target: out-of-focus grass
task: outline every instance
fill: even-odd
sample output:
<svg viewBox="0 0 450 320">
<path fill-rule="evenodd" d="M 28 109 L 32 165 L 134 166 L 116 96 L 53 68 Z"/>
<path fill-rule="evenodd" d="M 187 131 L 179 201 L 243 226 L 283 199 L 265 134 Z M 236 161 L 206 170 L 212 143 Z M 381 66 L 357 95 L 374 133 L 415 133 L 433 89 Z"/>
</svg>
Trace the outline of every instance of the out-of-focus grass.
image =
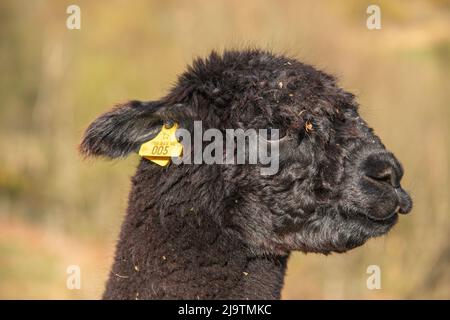
<svg viewBox="0 0 450 320">
<path fill-rule="evenodd" d="M 1 219 L 0 230 L 0 297 L 10 299 L 31 299 L 35 298 L 48 299 L 78 299 L 99 298 L 103 290 L 103 285 L 108 273 L 107 264 L 112 262 L 112 250 L 113 246 L 91 241 L 82 241 L 71 239 L 57 230 L 51 230 L 23 222 L 19 220 L 11 220 Z M 69 290 L 66 285 L 67 276 L 67 267 L 71 265 L 78 265 L 81 270 L 81 288 L 77 290 Z"/>
<path fill-rule="evenodd" d="M 290 261 L 283 298 L 450 298 L 449 265 L 445 253 L 449 251 L 449 202 L 450 36 L 450 8 L 447 1 L 378 1 L 382 11 L 382 30 L 370 31 L 365 28 L 366 9 L 370 1 L 206 1 L 87 1 L 77 1 L 82 13 L 82 30 L 69 31 L 65 27 L 67 1 L 19 1 L 1 1 L 0 8 L 0 98 L 0 275 L 0 298 L 98 298 L 111 261 L 113 246 L 126 205 L 130 177 L 137 162 L 136 157 L 121 161 L 82 161 L 75 151 L 83 130 L 94 117 L 116 103 L 130 99 L 156 100 L 163 95 L 193 57 L 206 54 L 212 49 L 254 46 L 292 55 L 338 76 L 343 87 L 357 94 L 362 114 L 392 151 L 399 157 L 405 168 L 404 186 L 414 195 L 415 207 L 412 215 L 400 218 L 400 223 L 388 236 L 370 241 L 367 245 L 343 255 L 324 256 L 295 253 Z M 65 286 L 65 269 L 70 263 L 82 266 L 82 291 L 68 291 Z M 372 264 L 380 265 L 382 272 L 382 289 L 371 291 L 366 288 L 366 267 Z"/>
</svg>

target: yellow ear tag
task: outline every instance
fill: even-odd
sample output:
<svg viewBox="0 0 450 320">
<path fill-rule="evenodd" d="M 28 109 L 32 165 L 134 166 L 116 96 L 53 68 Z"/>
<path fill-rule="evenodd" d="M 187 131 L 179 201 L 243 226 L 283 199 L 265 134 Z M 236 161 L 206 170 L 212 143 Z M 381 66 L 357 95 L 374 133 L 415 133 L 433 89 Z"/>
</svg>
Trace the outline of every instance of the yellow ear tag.
<svg viewBox="0 0 450 320">
<path fill-rule="evenodd" d="M 161 130 L 156 137 L 149 141 L 141 145 L 139 152 L 140 156 L 149 160 L 161 166 L 165 166 L 169 164 L 171 157 L 177 157 L 181 156 L 182 152 L 182 145 L 177 139 L 175 134 L 178 126 L 175 122 L 169 129 L 164 124 Z"/>
</svg>

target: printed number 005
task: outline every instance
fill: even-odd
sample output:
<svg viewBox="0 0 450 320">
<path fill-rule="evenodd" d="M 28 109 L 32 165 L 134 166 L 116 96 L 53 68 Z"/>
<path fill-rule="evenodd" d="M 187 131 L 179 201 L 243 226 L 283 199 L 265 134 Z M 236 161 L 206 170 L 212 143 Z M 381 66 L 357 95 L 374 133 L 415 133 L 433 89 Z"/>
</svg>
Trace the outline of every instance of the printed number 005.
<svg viewBox="0 0 450 320">
<path fill-rule="evenodd" d="M 169 146 L 154 146 L 151 153 L 155 155 L 165 155 L 169 152 L 168 151 Z"/>
</svg>

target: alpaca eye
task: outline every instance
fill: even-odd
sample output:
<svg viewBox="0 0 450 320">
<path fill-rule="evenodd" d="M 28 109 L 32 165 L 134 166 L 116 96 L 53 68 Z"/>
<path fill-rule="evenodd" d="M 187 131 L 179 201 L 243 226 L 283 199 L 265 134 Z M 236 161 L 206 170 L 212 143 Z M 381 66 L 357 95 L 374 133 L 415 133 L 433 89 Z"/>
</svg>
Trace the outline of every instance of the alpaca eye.
<svg viewBox="0 0 450 320">
<path fill-rule="evenodd" d="M 280 128 L 270 127 L 267 130 L 267 140 L 272 141 L 281 139 L 286 136 L 286 130 Z M 276 136 L 277 134 L 278 132 L 278 136 Z"/>
</svg>

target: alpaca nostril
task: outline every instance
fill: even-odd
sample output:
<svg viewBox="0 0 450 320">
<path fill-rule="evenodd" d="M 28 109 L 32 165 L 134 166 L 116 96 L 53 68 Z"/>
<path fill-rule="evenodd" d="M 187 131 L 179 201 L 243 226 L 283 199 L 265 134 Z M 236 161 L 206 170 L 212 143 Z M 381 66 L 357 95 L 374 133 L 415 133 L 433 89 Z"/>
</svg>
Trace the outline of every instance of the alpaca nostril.
<svg viewBox="0 0 450 320">
<path fill-rule="evenodd" d="M 394 175 L 390 171 L 388 172 L 383 172 L 377 175 L 367 175 L 367 177 L 378 182 L 382 183 L 386 183 L 393 186 L 394 188 L 398 186 L 395 186 L 394 177 Z"/>
<path fill-rule="evenodd" d="M 402 177 L 403 173 L 401 166 L 392 154 L 384 152 L 382 153 L 377 153 L 369 155 L 363 162 L 363 171 L 366 176 L 377 183 L 384 183 L 396 188 L 400 188 L 400 181 Z"/>
<path fill-rule="evenodd" d="M 369 178 L 369 179 L 376 182 L 377 183 L 386 184 L 394 188 L 395 189 L 400 188 L 400 179 L 392 167 L 387 167 L 386 169 L 385 167 L 382 171 L 376 172 L 371 172 L 365 175 Z"/>
</svg>

